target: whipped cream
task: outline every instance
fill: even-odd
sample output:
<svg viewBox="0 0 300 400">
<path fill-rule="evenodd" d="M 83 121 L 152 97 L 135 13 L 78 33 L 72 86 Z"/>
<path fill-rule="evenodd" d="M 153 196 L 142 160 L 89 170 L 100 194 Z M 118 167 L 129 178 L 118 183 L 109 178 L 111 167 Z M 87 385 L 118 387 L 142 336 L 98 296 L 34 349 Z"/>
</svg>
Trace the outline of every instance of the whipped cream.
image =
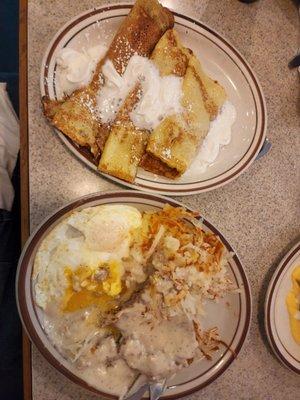
<svg viewBox="0 0 300 400">
<path fill-rule="evenodd" d="M 234 106 L 230 101 L 226 101 L 223 106 L 218 116 L 211 122 L 209 131 L 200 148 L 198 153 L 188 169 L 182 177 L 193 177 L 201 172 L 205 172 L 208 166 L 216 160 L 219 154 L 221 147 L 229 144 L 231 140 L 231 130 L 236 118 L 236 110 Z"/>
<path fill-rule="evenodd" d="M 180 102 L 182 93 L 182 78 L 177 77 L 172 75 L 164 77 L 160 77 L 158 69 L 152 61 L 144 57 L 134 55 L 130 60 L 124 73 L 122 76 L 118 74 L 110 60 L 106 61 L 102 69 L 104 79 L 104 83 L 99 92 L 97 98 L 97 107 L 100 119 L 105 123 L 112 122 L 128 94 L 135 86 L 139 81 L 141 90 L 139 100 L 130 115 L 130 117 L 135 126 L 141 129 L 146 129 L 151 130 L 155 129 L 164 118 L 169 115 L 181 112 L 181 106 Z"/>
<path fill-rule="evenodd" d="M 57 69 L 57 77 L 62 94 L 70 95 L 74 91 L 88 84 L 89 84 L 99 60 L 105 55 L 107 48 L 100 45 L 92 47 L 87 50 L 79 51 L 69 48 L 64 48 L 60 50 L 56 57 Z"/>
<path fill-rule="evenodd" d="M 155 129 L 166 116 L 182 112 L 181 100 L 182 94 L 182 79 L 173 75 L 160 77 L 158 69 L 152 61 L 144 57 L 136 55 L 131 57 L 123 76 L 119 75 L 110 60 L 106 61 L 102 68 L 102 75 L 104 79 L 104 84 L 99 91 L 97 97 L 97 110 L 102 123 L 112 123 L 129 93 L 139 81 L 141 89 L 140 98 L 130 115 L 132 121 L 137 128 L 151 130 Z M 58 66 L 57 73 L 60 88 L 63 93 L 69 95 L 75 90 L 88 84 L 92 77 L 98 62 L 107 53 L 107 48 L 100 45 L 81 52 L 68 48 L 62 49 L 58 54 L 56 60 Z M 204 173 L 208 167 L 217 159 L 221 147 L 231 143 L 231 130 L 236 118 L 236 110 L 231 102 L 226 101 L 216 119 L 211 122 L 209 131 L 200 148 L 198 153 L 183 177 L 193 177 L 200 172 Z"/>
</svg>

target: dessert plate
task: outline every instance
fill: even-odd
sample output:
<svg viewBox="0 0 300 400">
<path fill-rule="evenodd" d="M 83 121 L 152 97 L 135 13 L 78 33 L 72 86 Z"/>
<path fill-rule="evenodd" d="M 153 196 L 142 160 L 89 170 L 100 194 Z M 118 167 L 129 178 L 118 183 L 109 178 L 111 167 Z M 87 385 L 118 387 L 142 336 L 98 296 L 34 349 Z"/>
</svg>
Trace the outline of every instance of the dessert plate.
<svg viewBox="0 0 300 400">
<path fill-rule="evenodd" d="M 251 295 L 248 280 L 240 260 L 229 243 L 219 230 L 205 219 L 201 218 L 204 230 L 210 231 L 219 236 L 227 250 L 232 253 L 228 269 L 230 278 L 238 290 L 226 296 L 217 303 L 208 301 L 207 306 L 208 312 L 205 320 L 207 325 L 204 329 L 213 326 L 218 326 L 221 338 L 227 346 L 222 347 L 214 353 L 211 360 L 203 359 L 182 370 L 166 383 L 168 387 L 162 398 L 178 398 L 196 391 L 212 382 L 225 371 L 240 351 L 247 335 L 251 318 Z M 19 262 L 16 286 L 18 308 L 23 325 L 32 341 L 41 353 L 56 369 L 81 386 L 102 396 L 110 398 L 117 398 L 109 393 L 103 393 L 90 386 L 75 373 L 70 365 L 58 352 L 48 338 L 42 327 L 42 317 L 39 312 L 39 308 L 35 306 L 31 280 L 34 258 L 39 245 L 45 236 L 70 212 L 93 206 L 107 204 L 124 204 L 133 206 L 141 210 L 157 210 L 163 208 L 167 203 L 173 206 L 183 206 L 172 199 L 153 194 L 134 191 L 119 191 L 117 192 L 97 193 L 80 198 L 68 204 L 51 215 L 43 222 L 31 236 L 24 248 Z"/>
<path fill-rule="evenodd" d="M 269 342 L 277 358 L 287 367 L 300 375 L 300 345 L 296 343 L 291 333 L 290 326 L 289 317 L 286 305 L 286 297 L 292 286 L 291 275 L 295 267 L 300 264 L 300 241 L 290 250 L 279 264 L 270 282 L 266 297 L 265 308 L 265 326 Z"/>
<path fill-rule="evenodd" d="M 261 87 L 253 71 L 242 55 L 220 34 L 201 22 L 172 10 L 175 18 L 175 28 L 178 32 L 184 45 L 192 49 L 199 58 L 207 74 L 220 82 L 226 90 L 229 99 L 236 109 L 237 117 L 232 129 L 232 139 L 228 146 L 223 147 L 214 163 L 208 167 L 206 171 L 188 170 L 186 174 L 177 180 L 173 180 L 139 169 L 135 182 L 131 184 L 98 171 L 102 175 L 120 184 L 136 189 L 170 195 L 188 195 L 208 191 L 223 186 L 236 178 L 250 166 L 258 154 L 265 140 L 267 118 L 265 102 Z M 86 49 L 100 44 L 107 46 L 112 39 L 122 19 L 128 14 L 132 5 L 121 4 L 101 7 L 87 11 L 77 16 L 62 27 L 57 33 L 49 45 L 43 58 L 40 79 L 41 95 L 47 95 L 52 99 L 56 99 L 60 90 L 58 81 L 55 76 L 56 72 L 56 56 L 61 49 L 66 47 L 78 50 Z M 58 135 L 72 153 L 80 159 L 88 166 L 97 171 L 97 168 L 89 151 L 79 147 L 63 134 L 57 130 Z"/>
</svg>

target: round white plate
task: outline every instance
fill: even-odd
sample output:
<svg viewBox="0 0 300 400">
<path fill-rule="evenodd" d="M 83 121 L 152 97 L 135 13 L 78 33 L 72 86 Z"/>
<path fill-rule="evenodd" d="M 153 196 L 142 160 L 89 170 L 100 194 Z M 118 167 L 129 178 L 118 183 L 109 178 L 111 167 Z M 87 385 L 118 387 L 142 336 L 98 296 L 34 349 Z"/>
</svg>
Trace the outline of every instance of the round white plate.
<svg viewBox="0 0 300 400">
<path fill-rule="evenodd" d="M 237 112 L 237 118 L 232 130 L 232 139 L 229 145 L 222 148 L 217 159 L 204 173 L 198 172 L 176 180 L 171 180 L 139 169 L 135 182 L 131 184 L 105 174 L 99 173 L 114 181 L 135 189 L 171 195 L 186 195 L 204 192 L 223 186 L 236 178 L 249 167 L 256 157 L 265 140 L 267 118 L 265 102 L 261 87 L 251 68 L 241 54 L 222 36 L 204 24 L 187 16 L 174 12 L 175 20 L 175 28 L 179 33 L 183 43 L 194 51 L 201 61 L 206 72 L 213 78 L 217 79 L 225 88 L 230 101 L 234 104 Z M 78 50 L 101 44 L 109 45 L 120 23 L 128 13 L 132 5 L 123 5 L 105 6 L 87 11 L 77 16 L 59 30 L 47 48 L 42 64 L 40 82 L 42 96 L 47 95 L 52 99 L 56 99 L 59 91 L 59 85 L 55 78 L 56 64 L 56 55 L 60 49 L 67 47 Z M 97 170 L 90 153 L 85 148 L 80 148 L 60 132 L 56 132 L 69 149 L 88 166 Z"/>
<path fill-rule="evenodd" d="M 238 257 L 224 236 L 207 220 L 203 219 L 203 226 L 205 230 L 210 231 L 218 235 L 225 246 L 233 255 L 229 265 L 229 276 L 239 289 L 239 293 L 233 293 L 227 296 L 218 303 L 209 302 L 205 328 L 217 326 L 222 339 L 230 348 L 222 348 L 216 352 L 210 361 L 205 359 L 191 364 L 188 368 L 184 369 L 168 382 L 169 388 L 163 396 L 165 398 L 178 398 L 193 392 L 209 384 L 225 371 L 238 354 L 245 340 L 248 331 L 251 318 L 251 297 L 249 285 L 246 274 Z M 34 259 L 39 245 L 45 236 L 70 212 L 92 206 L 111 203 L 129 204 L 141 210 L 154 210 L 161 209 L 167 203 L 175 206 L 182 205 L 174 200 L 148 193 L 133 191 L 121 191 L 117 192 L 98 193 L 80 198 L 60 209 L 45 220 L 32 235 L 24 248 L 19 262 L 16 288 L 19 313 L 26 331 L 33 342 L 45 358 L 59 371 L 78 384 L 105 397 L 115 398 L 108 393 L 102 393 L 91 387 L 70 369 L 70 365 L 55 349 L 43 330 L 38 308 L 34 304 L 31 278 Z"/>
<path fill-rule="evenodd" d="M 292 286 L 291 275 L 295 267 L 300 264 L 300 241 L 288 252 L 278 266 L 270 282 L 266 297 L 265 308 L 265 326 L 269 342 L 277 358 L 287 367 L 300 375 L 300 345 L 296 343 L 291 333 L 290 326 L 289 317 L 286 305 L 286 297 Z"/>
</svg>

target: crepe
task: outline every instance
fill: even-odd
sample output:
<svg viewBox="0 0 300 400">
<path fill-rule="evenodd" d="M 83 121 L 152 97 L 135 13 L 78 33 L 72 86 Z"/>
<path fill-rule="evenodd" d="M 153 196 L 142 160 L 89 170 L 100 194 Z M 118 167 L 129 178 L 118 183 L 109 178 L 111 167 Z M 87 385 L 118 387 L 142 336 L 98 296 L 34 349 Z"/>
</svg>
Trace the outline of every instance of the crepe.
<svg viewBox="0 0 300 400">
<path fill-rule="evenodd" d="M 173 179 L 185 172 L 199 145 L 208 132 L 210 121 L 215 118 L 226 98 L 226 94 L 223 88 L 204 73 L 200 63 L 191 51 L 182 45 L 177 33 L 173 28 L 165 33 L 157 44 L 151 56 L 151 60 L 155 63 L 161 76 L 173 75 L 184 78 L 182 87 L 183 95 L 182 99 L 183 113 L 165 118 L 159 126 L 152 132 L 136 128 L 130 119 L 129 114 L 138 100 L 135 94 L 139 90 L 138 86 L 129 94 L 128 99 L 122 107 L 111 130 L 103 151 L 98 167 L 101 171 L 120 178 L 129 182 L 133 182 L 139 165 L 147 170 Z"/>
<path fill-rule="evenodd" d="M 172 116 L 165 118 L 162 122 L 152 133 L 149 138 L 145 153 L 139 165 L 146 170 L 173 179 L 181 175 L 186 171 L 195 155 L 198 148 L 207 134 L 209 129 L 210 121 L 216 117 L 226 99 L 226 93 L 223 87 L 204 73 L 200 62 L 192 51 L 182 46 L 175 31 L 171 30 L 164 35 L 168 35 L 168 45 L 160 51 L 161 55 L 156 62 L 162 75 L 165 67 L 169 73 L 178 74 L 178 69 L 176 69 L 176 60 L 180 59 L 180 54 L 186 57 L 185 71 L 182 89 L 183 93 L 182 102 L 183 110 L 182 114 Z M 170 52 L 169 48 L 170 46 L 174 46 Z M 177 53 L 177 57 L 174 57 L 174 53 Z M 158 50 L 154 49 L 154 53 Z"/>
<path fill-rule="evenodd" d="M 112 128 L 104 148 L 98 167 L 101 171 L 130 182 L 134 181 L 138 167 L 145 151 L 150 131 L 136 128 L 130 119 L 129 114 L 138 100 L 139 85 L 137 85 L 132 92 L 128 95 L 127 99 L 121 108 Z M 151 56 L 151 60 L 156 64 L 159 69 L 160 75 L 163 76 L 174 74 L 178 76 L 184 76 L 188 62 L 188 58 L 184 52 L 180 48 L 178 41 L 178 35 L 171 29 L 164 34 L 157 44 Z"/>
<path fill-rule="evenodd" d="M 109 134 L 109 136 L 105 144 L 98 167 L 101 171 L 129 182 L 133 182 L 136 175 L 137 168 L 146 147 L 149 133 L 148 131 L 139 129 L 135 127 L 129 116 L 129 114 L 138 100 L 138 96 L 139 86 L 137 86 L 128 96 L 120 110 Z"/>
<path fill-rule="evenodd" d="M 42 102 L 45 115 L 55 127 L 69 137 L 78 145 L 88 147 L 96 158 L 99 154 L 99 145 L 103 147 L 109 132 L 108 128 L 100 123 L 98 115 L 95 111 L 96 107 L 96 96 L 101 84 L 101 71 L 103 63 L 108 59 L 111 60 L 115 68 L 119 74 L 123 73 L 132 55 L 137 54 L 143 56 L 149 56 L 158 41 L 167 29 L 173 26 L 174 22 L 174 18 L 171 12 L 166 8 L 162 7 L 157 0 L 137 0 L 133 8 L 120 27 L 105 57 L 98 63 L 91 83 L 87 86 L 81 89 L 77 90 L 69 97 L 60 102 L 51 100 L 47 97 L 43 97 Z"/>
</svg>

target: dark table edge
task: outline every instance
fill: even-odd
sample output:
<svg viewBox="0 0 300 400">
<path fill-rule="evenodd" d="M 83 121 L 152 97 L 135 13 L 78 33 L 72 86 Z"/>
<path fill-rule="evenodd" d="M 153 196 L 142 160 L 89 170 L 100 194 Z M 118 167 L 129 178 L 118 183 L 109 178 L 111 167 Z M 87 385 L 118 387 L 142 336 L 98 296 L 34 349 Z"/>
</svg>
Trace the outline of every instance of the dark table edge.
<svg viewBox="0 0 300 400">
<path fill-rule="evenodd" d="M 21 210 L 21 242 L 23 247 L 30 233 L 29 210 L 29 158 L 28 135 L 28 49 L 28 0 L 20 0 L 19 5 L 19 86 L 20 130 L 20 188 Z M 31 359 L 31 344 L 27 335 L 23 329 L 23 386 L 24 400 L 32 400 L 32 382 Z"/>
</svg>

